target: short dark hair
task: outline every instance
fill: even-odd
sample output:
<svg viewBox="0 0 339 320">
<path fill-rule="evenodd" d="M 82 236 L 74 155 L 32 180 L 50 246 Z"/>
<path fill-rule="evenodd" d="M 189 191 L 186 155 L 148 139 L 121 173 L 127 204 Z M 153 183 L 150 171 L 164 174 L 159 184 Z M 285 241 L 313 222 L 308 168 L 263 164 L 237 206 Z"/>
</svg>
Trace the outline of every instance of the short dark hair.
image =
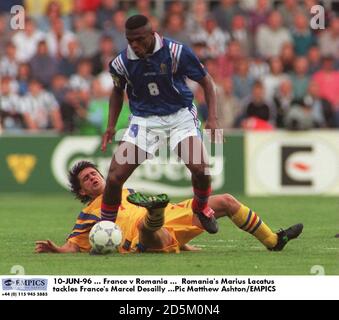
<svg viewBox="0 0 339 320">
<path fill-rule="evenodd" d="M 136 15 L 134 15 L 127 19 L 127 20 L 125 24 L 125 28 L 131 30 L 139 28 L 145 26 L 149 23 L 149 19 L 146 16 L 138 14 Z"/>
<path fill-rule="evenodd" d="M 94 169 L 103 177 L 102 175 L 95 164 L 91 162 L 87 161 L 79 161 L 69 170 L 68 174 L 68 178 L 70 186 L 70 191 L 74 194 L 76 199 L 78 199 L 83 203 L 88 203 L 91 199 L 89 196 L 80 194 L 80 189 L 81 189 L 79 177 L 78 176 L 81 171 L 87 168 L 92 168 Z"/>
</svg>

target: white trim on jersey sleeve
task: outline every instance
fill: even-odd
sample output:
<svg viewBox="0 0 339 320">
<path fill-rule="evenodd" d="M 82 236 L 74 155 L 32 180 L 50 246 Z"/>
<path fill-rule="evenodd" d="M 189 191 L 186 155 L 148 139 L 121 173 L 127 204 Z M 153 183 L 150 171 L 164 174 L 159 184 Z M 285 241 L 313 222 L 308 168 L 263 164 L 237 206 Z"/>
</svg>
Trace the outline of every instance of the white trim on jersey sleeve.
<svg viewBox="0 0 339 320">
<path fill-rule="evenodd" d="M 115 58 L 112 62 L 111 65 L 118 74 L 122 76 L 125 76 L 125 69 L 123 63 L 122 64 L 121 54 Z"/>
<path fill-rule="evenodd" d="M 182 44 L 174 43 L 175 42 L 170 42 L 169 45 L 170 52 L 172 60 L 172 72 L 174 73 L 177 71 L 180 60 L 180 58 L 183 46 Z"/>
<path fill-rule="evenodd" d="M 125 73 L 126 79 L 129 75 L 127 69 L 125 66 L 125 65 L 122 58 L 121 54 L 117 57 L 119 61 L 119 62 L 123 69 Z"/>
</svg>

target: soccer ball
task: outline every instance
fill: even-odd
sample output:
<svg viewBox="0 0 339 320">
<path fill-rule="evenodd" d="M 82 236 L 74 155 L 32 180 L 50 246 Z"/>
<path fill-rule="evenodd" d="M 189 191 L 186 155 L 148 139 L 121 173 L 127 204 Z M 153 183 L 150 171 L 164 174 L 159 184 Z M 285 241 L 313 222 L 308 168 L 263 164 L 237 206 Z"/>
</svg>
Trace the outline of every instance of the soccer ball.
<svg viewBox="0 0 339 320">
<path fill-rule="evenodd" d="M 122 231 L 118 225 L 110 221 L 102 221 L 95 224 L 92 228 L 89 234 L 89 241 L 95 253 L 101 254 L 105 254 L 113 252 L 120 244 L 122 240 Z"/>
</svg>

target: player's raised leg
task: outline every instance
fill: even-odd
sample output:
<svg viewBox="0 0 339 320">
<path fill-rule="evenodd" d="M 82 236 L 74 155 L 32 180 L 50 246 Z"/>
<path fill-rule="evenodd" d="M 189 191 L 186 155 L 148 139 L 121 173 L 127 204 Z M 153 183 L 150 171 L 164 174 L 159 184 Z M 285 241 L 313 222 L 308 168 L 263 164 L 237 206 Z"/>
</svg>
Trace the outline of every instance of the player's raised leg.
<svg viewBox="0 0 339 320">
<path fill-rule="evenodd" d="M 241 203 L 230 194 L 225 194 L 221 195 L 210 196 L 208 204 L 215 212 L 215 217 L 218 218 L 228 216 L 235 225 L 244 231 L 250 233 L 255 237 L 268 249 L 274 251 L 281 251 L 287 243 L 289 241 L 298 237 L 301 233 L 303 229 L 303 224 L 296 224 L 285 230 L 281 230 L 277 233 L 274 233 L 263 221 L 257 213 Z"/>
<path fill-rule="evenodd" d="M 192 174 L 192 183 L 194 195 L 192 206 L 192 211 L 196 214 L 205 230 L 210 233 L 216 233 L 218 230 L 218 226 L 213 211 L 207 203 L 212 191 L 211 184 L 211 178 L 208 167 L 206 151 L 201 139 L 197 136 L 190 136 L 179 143 L 176 150 L 178 155 L 184 162 Z"/>
<path fill-rule="evenodd" d="M 118 147 L 111 162 L 106 182 L 106 186 L 103 194 L 103 198 L 101 208 L 101 216 L 103 220 L 109 220 L 115 222 L 121 201 L 122 191 L 123 185 L 136 168 L 147 158 L 147 154 L 142 150 L 133 144 L 128 142 L 122 142 Z"/>
<path fill-rule="evenodd" d="M 161 194 L 153 196 L 147 196 L 141 193 L 133 193 L 128 196 L 127 199 L 130 203 L 146 208 L 147 208 L 147 213 L 144 218 L 138 226 L 139 230 L 139 242 L 138 246 L 140 251 L 145 251 L 148 249 L 162 249 L 167 247 L 172 244 L 173 240 L 169 232 L 163 227 L 165 219 L 165 209 L 170 200 L 166 194 Z"/>
</svg>

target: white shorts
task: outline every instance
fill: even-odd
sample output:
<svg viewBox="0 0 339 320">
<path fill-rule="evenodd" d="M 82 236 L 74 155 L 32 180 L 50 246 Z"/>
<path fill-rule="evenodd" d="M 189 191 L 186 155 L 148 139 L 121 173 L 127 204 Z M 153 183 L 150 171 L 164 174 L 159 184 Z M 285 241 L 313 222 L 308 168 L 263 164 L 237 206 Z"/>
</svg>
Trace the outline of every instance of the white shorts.
<svg viewBox="0 0 339 320">
<path fill-rule="evenodd" d="M 194 105 L 190 111 L 188 108 L 183 108 L 173 114 L 166 116 L 155 116 L 143 117 L 133 116 L 130 120 L 129 126 L 121 140 L 129 142 L 137 146 L 154 157 L 159 147 L 169 142 L 171 151 L 175 149 L 179 142 L 190 136 L 196 136 L 201 138 L 200 125 L 197 115 L 197 110 Z"/>
</svg>

